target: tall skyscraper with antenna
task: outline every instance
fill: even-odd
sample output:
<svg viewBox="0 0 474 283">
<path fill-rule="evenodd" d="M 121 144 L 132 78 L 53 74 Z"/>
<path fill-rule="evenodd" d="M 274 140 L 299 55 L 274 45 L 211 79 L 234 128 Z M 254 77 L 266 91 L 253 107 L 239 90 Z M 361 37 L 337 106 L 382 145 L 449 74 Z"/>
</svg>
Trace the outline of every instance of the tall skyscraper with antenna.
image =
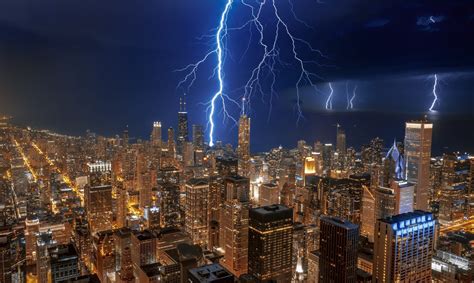
<svg viewBox="0 0 474 283">
<path fill-rule="evenodd" d="M 246 115 L 244 106 L 242 107 L 242 112 L 241 116 L 239 120 L 238 141 L 238 146 L 237 150 L 238 158 L 238 174 L 242 176 L 248 176 L 249 172 L 250 160 L 250 118 Z M 243 99 L 243 106 L 245 105 L 245 99 Z"/>
<path fill-rule="evenodd" d="M 182 155 L 184 150 L 184 146 L 185 144 L 188 140 L 188 114 L 186 108 L 186 97 L 184 94 L 183 98 L 180 98 L 178 117 L 178 121 L 177 150 L 179 155 Z"/>
</svg>

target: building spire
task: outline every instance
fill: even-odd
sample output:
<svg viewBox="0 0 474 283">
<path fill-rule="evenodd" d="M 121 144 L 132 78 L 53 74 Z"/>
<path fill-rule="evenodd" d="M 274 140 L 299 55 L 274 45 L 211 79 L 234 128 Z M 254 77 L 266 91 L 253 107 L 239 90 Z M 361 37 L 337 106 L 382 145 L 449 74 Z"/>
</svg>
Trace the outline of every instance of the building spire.
<svg viewBox="0 0 474 283">
<path fill-rule="evenodd" d="M 242 99 L 242 111 L 241 115 L 243 116 L 246 115 L 245 110 L 245 102 L 246 100 L 244 96 Z"/>
</svg>

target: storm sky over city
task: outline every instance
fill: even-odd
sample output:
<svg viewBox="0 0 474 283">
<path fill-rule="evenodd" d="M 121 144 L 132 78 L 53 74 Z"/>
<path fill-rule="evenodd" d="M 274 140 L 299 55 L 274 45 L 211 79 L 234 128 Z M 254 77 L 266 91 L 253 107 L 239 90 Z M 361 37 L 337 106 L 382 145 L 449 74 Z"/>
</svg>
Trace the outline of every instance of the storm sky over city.
<svg viewBox="0 0 474 283">
<path fill-rule="evenodd" d="M 132 136 L 147 138 L 154 120 L 162 120 L 165 127 L 176 126 L 179 97 L 186 91 L 190 123 L 206 124 L 206 103 L 218 87 L 213 74 L 213 59 L 203 66 L 193 87 L 186 89 L 175 87 L 185 74 L 176 70 L 201 58 L 208 50 L 225 3 L 221 0 L 131 1 L 41 1 L 17 0 L 0 2 L 0 112 L 13 116 L 18 123 L 51 129 L 70 134 L 81 134 L 87 129 L 106 135 L 118 133 L 128 124 Z M 371 129 L 363 138 L 379 135 L 386 139 L 403 138 L 403 119 L 422 117 L 431 104 L 434 73 L 439 77 L 437 112 L 429 115 L 435 122 L 434 149 L 451 146 L 453 142 L 436 138 L 439 134 L 453 136 L 447 129 L 461 133 L 456 137 L 472 141 L 472 129 L 462 128 L 462 124 L 472 124 L 474 114 L 474 3 L 470 0 L 428 1 L 293 0 L 280 0 L 281 9 L 294 34 L 306 40 L 323 53 L 324 58 L 301 49 L 304 59 L 318 61 L 310 69 L 320 77 L 317 81 L 318 90 L 305 88 L 300 99 L 304 117 L 297 123 L 295 87 L 295 64 L 288 55 L 289 41 L 282 39 L 280 52 L 283 60 L 277 75 L 276 96 L 254 97 L 249 114 L 252 119 L 252 148 L 262 150 L 280 143 L 295 144 L 297 139 L 333 139 L 335 123 L 340 123 L 348 129 L 348 143 L 363 143 L 360 130 Z M 254 44 L 247 49 L 248 43 L 256 34 L 244 29 L 229 32 L 227 47 L 229 52 L 224 65 L 226 94 L 240 100 L 243 86 L 261 51 Z M 216 128 L 217 139 L 234 143 L 236 130 L 231 121 L 224 121 L 218 108 Z M 229 15 L 229 27 L 238 27 L 248 19 L 248 11 L 237 3 Z M 334 88 L 334 109 L 328 113 L 324 108 L 331 81 Z M 357 94 L 352 112 L 346 110 L 347 96 L 357 84 Z M 231 114 L 238 116 L 240 109 L 230 107 Z M 459 150 L 469 150 L 461 142 Z M 268 27 L 274 21 L 268 14 Z M 294 18 L 289 4 L 294 3 Z M 290 129 L 295 135 L 288 136 Z"/>
</svg>

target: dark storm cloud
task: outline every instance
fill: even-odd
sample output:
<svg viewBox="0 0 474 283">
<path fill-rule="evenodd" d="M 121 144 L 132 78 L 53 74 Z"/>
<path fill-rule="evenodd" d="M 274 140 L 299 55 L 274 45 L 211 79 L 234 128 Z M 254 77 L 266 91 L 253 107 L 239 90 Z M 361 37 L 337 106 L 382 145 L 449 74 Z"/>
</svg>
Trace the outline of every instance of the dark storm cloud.
<svg viewBox="0 0 474 283">
<path fill-rule="evenodd" d="M 371 21 L 370 21 L 365 24 L 364 26 L 368 28 L 378 28 L 386 26 L 390 21 L 389 19 L 376 19 Z"/>
</svg>

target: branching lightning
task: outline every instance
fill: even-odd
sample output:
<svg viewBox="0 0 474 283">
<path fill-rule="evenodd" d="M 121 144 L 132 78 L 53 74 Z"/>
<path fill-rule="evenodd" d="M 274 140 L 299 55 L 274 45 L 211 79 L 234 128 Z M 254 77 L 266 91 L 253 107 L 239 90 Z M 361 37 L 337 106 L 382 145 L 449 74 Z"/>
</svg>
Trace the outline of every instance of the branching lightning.
<svg viewBox="0 0 474 283">
<path fill-rule="evenodd" d="M 198 61 L 178 70 L 186 73 L 183 79 L 178 83 L 178 87 L 188 89 L 193 85 L 197 77 L 197 73 L 200 66 L 214 56 L 217 58 L 217 63 L 213 70 L 213 76 L 217 76 L 218 82 L 218 90 L 211 98 L 208 104 L 209 145 L 214 146 L 214 117 L 216 110 L 216 100 L 221 99 L 223 116 L 237 122 L 226 109 L 226 102 L 232 102 L 242 109 L 250 109 L 251 98 L 255 95 L 260 95 L 263 101 L 268 94 L 271 113 L 273 95 L 277 94 L 275 87 L 277 80 L 277 74 L 276 65 L 286 66 L 290 65 L 280 59 L 280 49 L 279 42 L 282 36 L 289 40 L 291 57 L 298 67 L 297 78 L 295 83 L 296 99 L 296 108 L 298 120 L 303 116 L 300 101 L 300 93 L 303 85 L 308 85 L 316 91 L 316 79 L 321 78 L 308 69 L 309 65 L 321 66 L 316 61 L 304 59 L 299 52 L 301 48 L 306 48 L 309 52 L 325 57 L 319 50 L 313 48 L 310 43 L 294 35 L 287 22 L 282 16 L 276 0 L 260 0 L 256 1 L 244 0 L 227 0 L 226 5 L 221 15 L 218 28 L 214 30 L 215 46 L 210 50 Z M 264 52 L 251 71 L 248 79 L 243 87 L 242 106 L 225 93 L 225 77 L 223 66 L 228 49 L 226 45 L 228 33 L 232 31 L 242 30 L 248 28 L 250 33 L 250 40 L 244 54 L 246 54 L 252 42 L 252 30 L 256 31 L 257 37 L 256 44 Z M 227 23 L 232 6 L 239 4 L 249 9 L 249 20 L 239 27 L 228 27 Z M 267 23 L 262 20 L 263 9 L 268 9 L 274 18 L 272 34 L 266 34 Z M 293 5 L 292 0 L 288 0 L 291 14 L 296 22 L 308 27 L 306 23 L 297 17 Z M 269 81 L 269 90 L 265 89 L 263 81 Z"/>
<path fill-rule="evenodd" d="M 430 107 L 429 110 L 431 112 L 435 111 L 434 108 L 438 100 L 437 89 L 438 82 L 438 78 L 437 74 L 434 74 L 434 81 L 432 91 L 432 95 L 433 93 L 434 98 Z"/>
<path fill-rule="evenodd" d="M 328 84 L 330 89 L 330 93 L 328 97 L 327 96 L 326 104 L 325 106 L 326 110 L 331 110 L 333 109 L 332 102 L 333 95 L 334 91 L 332 85 L 332 84 L 330 81 Z"/>
</svg>

